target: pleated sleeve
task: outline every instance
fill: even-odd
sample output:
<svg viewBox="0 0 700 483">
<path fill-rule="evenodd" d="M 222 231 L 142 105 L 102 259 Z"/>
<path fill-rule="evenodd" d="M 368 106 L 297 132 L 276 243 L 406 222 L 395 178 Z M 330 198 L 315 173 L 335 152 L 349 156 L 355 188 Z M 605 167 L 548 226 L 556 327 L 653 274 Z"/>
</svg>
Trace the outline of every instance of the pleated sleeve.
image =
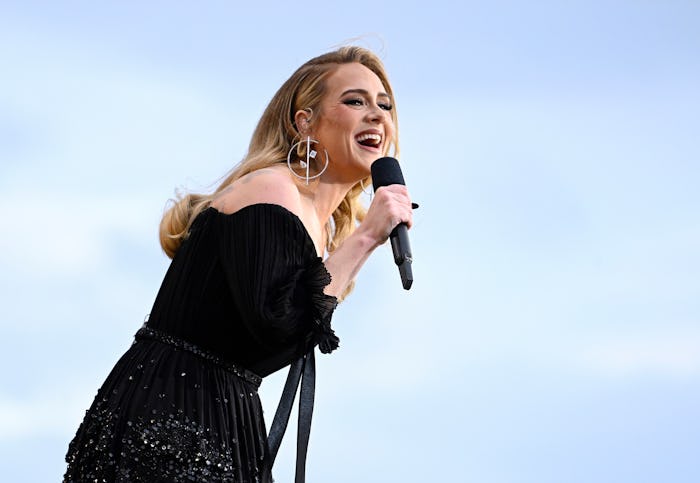
<svg viewBox="0 0 700 483">
<path fill-rule="evenodd" d="M 297 216 L 282 206 L 271 204 L 254 204 L 246 207 L 232 214 L 217 213 L 219 225 L 220 255 L 229 288 L 243 324 L 257 342 L 270 350 L 296 345 L 318 344 L 322 352 L 330 352 L 338 347 L 338 340 L 331 327 L 331 318 L 337 303 L 336 297 L 324 294 L 323 288 L 330 283 L 331 278 L 303 224 Z"/>
</svg>

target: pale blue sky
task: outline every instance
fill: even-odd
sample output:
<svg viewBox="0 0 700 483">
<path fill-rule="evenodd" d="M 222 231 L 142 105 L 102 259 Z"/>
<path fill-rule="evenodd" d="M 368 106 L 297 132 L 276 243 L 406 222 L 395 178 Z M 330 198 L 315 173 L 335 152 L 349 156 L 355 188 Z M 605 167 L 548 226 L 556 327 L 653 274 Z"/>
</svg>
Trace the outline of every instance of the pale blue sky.
<svg viewBox="0 0 700 483">
<path fill-rule="evenodd" d="M 207 2 L 4 2 L 0 7 L 0 210 L 4 222 L 0 242 L 0 332 L 5 343 L 0 356 L 0 472 L 6 482 L 60 481 L 66 448 L 95 392 L 148 313 L 168 262 L 157 245 L 157 224 L 165 202 L 177 187 L 205 190 L 242 157 L 257 119 L 277 87 L 304 61 L 354 37 L 382 55 L 394 85 L 400 121 L 403 172 L 415 200 L 421 203 L 412 237 L 416 281 L 410 293 L 402 290 L 387 247 L 377 251 L 360 275 L 356 292 L 337 310 L 334 321 L 342 349 L 318 360 L 318 393 L 307 468 L 308 482 L 403 482 L 448 481 L 488 483 L 697 482 L 700 478 L 700 324 L 700 217 L 698 123 L 700 105 L 700 4 L 694 1 L 438 2 L 271 3 Z M 277 373 L 265 381 L 261 391 L 269 424 L 285 377 Z M 276 467 L 277 481 L 292 481 L 294 432 L 289 432 Z"/>
</svg>

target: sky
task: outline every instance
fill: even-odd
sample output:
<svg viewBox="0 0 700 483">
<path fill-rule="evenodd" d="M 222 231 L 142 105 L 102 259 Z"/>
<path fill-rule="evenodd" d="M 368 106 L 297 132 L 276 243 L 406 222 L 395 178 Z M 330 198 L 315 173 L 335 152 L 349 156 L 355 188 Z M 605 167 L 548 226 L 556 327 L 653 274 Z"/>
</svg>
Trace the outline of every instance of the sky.
<svg viewBox="0 0 700 483">
<path fill-rule="evenodd" d="M 0 234 L 0 475 L 12 482 L 61 481 L 66 449 L 95 393 L 149 311 L 169 261 L 158 246 L 157 227 L 165 203 L 178 190 L 207 191 L 242 158 L 256 122 L 273 93 L 299 65 L 314 56 L 350 42 L 373 49 L 384 61 L 395 91 L 401 138 L 400 160 L 412 198 L 420 204 L 411 233 L 416 283 L 404 292 L 387 246 L 377 249 L 360 273 L 355 291 L 336 311 L 333 323 L 342 348 L 317 358 L 317 395 L 307 467 L 307 482 L 404 482 L 447 481 L 489 483 L 700 482 L 700 250 L 700 149 L 697 142 L 700 105 L 700 3 L 693 1 L 549 1 L 317 2 L 42 2 L 30 1 L 0 3 Z M 291 426 L 274 469 L 277 481 L 293 481 L 295 434 Z M 265 379 L 260 392 L 269 425 L 286 375 L 283 370 Z"/>
</svg>

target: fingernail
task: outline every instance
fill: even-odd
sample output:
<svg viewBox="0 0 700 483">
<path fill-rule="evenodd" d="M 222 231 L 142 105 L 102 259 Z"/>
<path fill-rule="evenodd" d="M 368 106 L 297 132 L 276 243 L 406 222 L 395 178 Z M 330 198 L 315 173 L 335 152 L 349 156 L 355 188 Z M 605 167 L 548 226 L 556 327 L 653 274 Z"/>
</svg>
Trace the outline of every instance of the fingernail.
<svg viewBox="0 0 700 483">
<path fill-rule="evenodd" d="M 419 204 L 418 204 L 414 202 L 412 202 L 412 209 L 416 209 L 419 208 Z"/>
</svg>

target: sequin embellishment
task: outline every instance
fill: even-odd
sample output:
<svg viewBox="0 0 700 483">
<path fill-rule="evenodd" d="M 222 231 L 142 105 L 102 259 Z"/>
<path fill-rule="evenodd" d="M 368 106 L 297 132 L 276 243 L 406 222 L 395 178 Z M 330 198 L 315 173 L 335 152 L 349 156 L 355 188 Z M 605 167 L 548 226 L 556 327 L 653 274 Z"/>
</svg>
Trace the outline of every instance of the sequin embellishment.
<svg viewBox="0 0 700 483">
<path fill-rule="evenodd" d="M 115 436 L 118 432 L 119 418 L 115 412 L 95 407 L 81 428 L 90 438 L 72 442 L 67 459 L 69 466 L 63 482 L 91 481 L 102 482 L 112 481 L 123 482 L 168 482 L 195 481 L 199 482 L 218 481 L 230 483 L 242 481 L 235 477 L 237 473 L 232 450 L 222 443 L 217 443 L 215 435 L 187 418 L 179 421 L 173 413 L 165 417 L 158 413 L 149 419 L 142 417 L 127 421 L 120 439 L 115 441 Z M 257 468 L 249 468 L 254 475 L 259 473 Z"/>
<path fill-rule="evenodd" d="M 188 482 L 269 483 L 271 479 L 265 458 L 267 447 L 262 410 L 256 390 L 261 381 L 260 377 L 194 345 L 150 328 L 142 328 L 137 333 L 136 342 L 119 361 L 97 395 L 69 447 L 66 457 L 68 465 L 63 482 Z"/>
<path fill-rule="evenodd" d="M 224 359 L 191 343 L 179 338 L 147 326 L 144 326 L 138 330 L 135 336 L 135 340 L 144 339 L 152 339 L 192 353 L 233 373 L 253 384 L 258 388 L 262 381 L 261 377 L 252 372 Z M 180 375 L 185 376 L 185 372 Z"/>
</svg>

